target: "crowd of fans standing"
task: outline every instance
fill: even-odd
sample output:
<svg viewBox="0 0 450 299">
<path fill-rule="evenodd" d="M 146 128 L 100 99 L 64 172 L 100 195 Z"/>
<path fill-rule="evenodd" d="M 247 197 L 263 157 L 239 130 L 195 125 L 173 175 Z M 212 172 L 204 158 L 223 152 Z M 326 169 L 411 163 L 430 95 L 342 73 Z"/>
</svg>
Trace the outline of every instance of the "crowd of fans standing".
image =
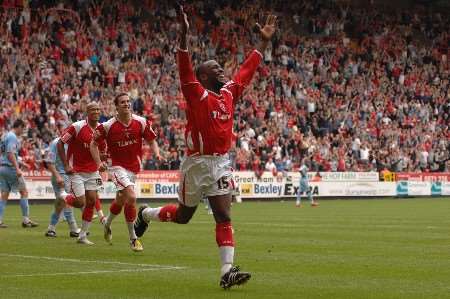
<svg viewBox="0 0 450 299">
<path fill-rule="evenodd" d="M 207 59 L 217 59 L 230 78 L 256 42 L 254 24 L 264 18 L 263 11 L 273 11 L 280 15 L 280 29 L 270 47 L 263 53 L 264 61 L 247 91 L 236 106 L 235 123 L 236 145 L 231 152 L 236 169 L 280 172 L 297 169 L 303 157 L 310 157 L 312 170 L 323 171 L 449 171 L 450 146 L 449 35 L 449 13 L 418 7 L 402 10 L 374 7 L 338 4 L 334 1 L 229 1 L 186 1 L 185 9 L 192 18 L 190 45 L 195 63 Z M 21 153 L 25 165 L 32 170 L 41 169 L 42 154 L 49 143 L 66 125 L 83 118 L 84 106 L 90 101 L 98 101 L 102 108 L 101 122 L 115 114 L 111 99 L 119 91 L 128 92 L 133 102 L 133 112 L 151 119 L 157 132 L 164 161 L 156 161 L 147 147 L 144 152 L 144 169 L 178 169 L 184 150 L 185 101 L 180 92 L 175 56 L 178 28 L 175 8 L 168 1 L 97 1 L 81 0 L 73 1 L 3 0 L 0 11 L 0 131 L 7 130 L 16 118 L 24 119 L 28 126 Z"/>
</svg>

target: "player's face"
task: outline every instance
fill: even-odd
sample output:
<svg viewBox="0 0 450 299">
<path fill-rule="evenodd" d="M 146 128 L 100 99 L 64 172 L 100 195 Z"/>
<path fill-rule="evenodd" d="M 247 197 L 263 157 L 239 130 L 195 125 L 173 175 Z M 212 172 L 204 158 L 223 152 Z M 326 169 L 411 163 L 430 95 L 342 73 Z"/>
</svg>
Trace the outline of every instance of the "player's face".
<svg viewBox="0 0 450 299">
<path fill-rule="evenodd" d="M 23 131 L 24 132 L 25 127 L 23 126 L 19 126 L 18 128 L 17 126 L 18 132 L 18 134 L 19 136 L 22 135 Z"/>
<path fill-rule="evenodd" d="M 205 63 L 206 65 L 206 71 L 208 78 L 209 81 L 216 86 L 219 85 L 223 86 L 227 81 L 227 80 L 224 75 L 224 71 L 222 67 L 218 64 L 218 62 L 214 60 L 210 60 Z"/>
<path fill-rule="evenodd" d="M 98 121 L 100 117 L 100 107 L 97 105 L 89 105 L 87 109 L 87 116 L 89 121 Z"/>
<path fill-rule="evenodd" d="M 116 107 L 117 111 L 119 114 L 123 114 L 130 113 L 131 109 L 131 106 L 130 99 L 127 95 L 123 95 L 125 96 L 122 96 L 118 99 Z"/>
</svg>

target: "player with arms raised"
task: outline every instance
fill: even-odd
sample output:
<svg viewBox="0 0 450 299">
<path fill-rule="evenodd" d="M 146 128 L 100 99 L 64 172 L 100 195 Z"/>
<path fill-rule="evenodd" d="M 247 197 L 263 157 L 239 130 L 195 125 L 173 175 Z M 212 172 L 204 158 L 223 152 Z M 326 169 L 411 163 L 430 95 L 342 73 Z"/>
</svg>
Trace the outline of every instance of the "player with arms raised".
<svg viewBox="0 0 450 299">
<path fill-rule="evenodd" d="M 199 65 L 194 73 L 187 48 L 187 35 L 189 28 L 187 16 L 180 6 L 179 13 L 182 29 L 178 54 L 178 65 L 182 91 L 188 105 L 187 112 L 187 124 L 185 134 L 185 140 L 187 147 L 187 158 L 182 162 L 178 205 L 168 205 L 158 208 L 140 207 L 135 226 L 136 233 L 139 237 L 144 234 L 150 220 L 163 221 L 169 221 L 181 224 L 187 224 L 193 215 L 203 195 L 208 197 L 216 224 L 216 242 L 219 248 L 221 264 L 221 275 L 220 286 L 226 289 L 234 285 L 239 285 L 248 281 L 251 276 L 249 272 L 241 272 L 239 267 L 233 265 L 234 261 L 234 246 L 233 231 L 230 214 L 231 200 L 231 193 L 233 189 L 232 170 L 228 152 L 231 146 L 234 108 L 245 87 L 249 84 L 262 59 L 262 54 L 275 31 L 276 17 L 270 14 L 264 27 L 258 25 L 262 39 L 260 46 L 252 52 L 237 72 L 232 80 L 227 80 L 224 76 L 224 69 L 214 60 L 209 60 Z"/>
</svg>

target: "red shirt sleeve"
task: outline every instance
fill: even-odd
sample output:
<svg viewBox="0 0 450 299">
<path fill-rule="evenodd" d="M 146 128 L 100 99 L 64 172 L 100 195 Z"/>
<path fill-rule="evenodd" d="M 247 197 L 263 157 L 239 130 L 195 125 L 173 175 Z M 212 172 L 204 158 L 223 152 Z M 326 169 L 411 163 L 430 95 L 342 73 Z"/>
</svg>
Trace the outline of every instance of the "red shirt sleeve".
<svg viewBox="0 0 450 299">
<path fill-rule="evenodd" d="M 143 138 L 147 141 L 149 142 L 155 139 L 156 138 L 156 134 L 152 128 L 151 126 L 151 122 L 147 120 L 146 123 L 143 134 Z"/>
<path fill-rule="evenodd" d="M 76 131 L 74 126 L 72 125 L 64 131 L 61 136 L 60 140 L 65 144 L 69 144 L 74 138 L 76 134 Z"/>
<path fill-rule="evenodd" d="M 228 82 L 224 87 L 230 91 L 233 95 L 234 102 L 236 102 L 242 93 L 244 89 L 248 86 L 252 79 L 262 59 L 262 55 L 258 50 L 253 50 L 252 52 L 240 67 L 234 77 L 232 81 Z"/>
<path fill-rule="evenodd" d="M 184 96 L 188 102 L 199 101 L 204 94 L 205 93 L 205 89 L 196 78 L 193 70 L 188 51 L 184 50 L 178 49 L 177 54 L 179 73 L 181 84 L 181 89 Z"/>
</svg>

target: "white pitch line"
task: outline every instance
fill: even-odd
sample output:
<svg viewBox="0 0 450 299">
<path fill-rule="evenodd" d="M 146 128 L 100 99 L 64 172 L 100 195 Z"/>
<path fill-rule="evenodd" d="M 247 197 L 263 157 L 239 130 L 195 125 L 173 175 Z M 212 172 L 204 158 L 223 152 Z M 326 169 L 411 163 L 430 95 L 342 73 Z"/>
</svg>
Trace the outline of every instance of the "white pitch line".
<svg viewBox="0 0 450 299">
<path fill-rule="evenodd" d="M 119 265 L 129 266 L 150 267 L 153 269 L 158 269 L 177 270 L 186 269 L 186 267 L 172 266 L 165 265 L 149 264 L 139 264 L 129 263 L 114 261 L 102 261 L 84 260 L 76 259 L 62 258 L 54 257 L 40 256 L 20 255 L 0 253 L 0 256 L 25 258 L 43 260 L 50 260 L 63 262 L 86 263 L 106 264 Z"/>
<path fill-rule="evenodd" d="M 123 272 L 139 272 L 150 271 L 169 270 L 173 270 L 173 266 L 172 268 L 149 268 L 133 269 L 111 270 L 89 271 L 77 272 L 55 273 L 45 273 L 23 274 L 1 275 L 0 276 L 1 278 L 10 277 L 26 277 L 47 276 L 62 276 L 73 275 L 94 274 L 112 273 Z"/>
</svg>

